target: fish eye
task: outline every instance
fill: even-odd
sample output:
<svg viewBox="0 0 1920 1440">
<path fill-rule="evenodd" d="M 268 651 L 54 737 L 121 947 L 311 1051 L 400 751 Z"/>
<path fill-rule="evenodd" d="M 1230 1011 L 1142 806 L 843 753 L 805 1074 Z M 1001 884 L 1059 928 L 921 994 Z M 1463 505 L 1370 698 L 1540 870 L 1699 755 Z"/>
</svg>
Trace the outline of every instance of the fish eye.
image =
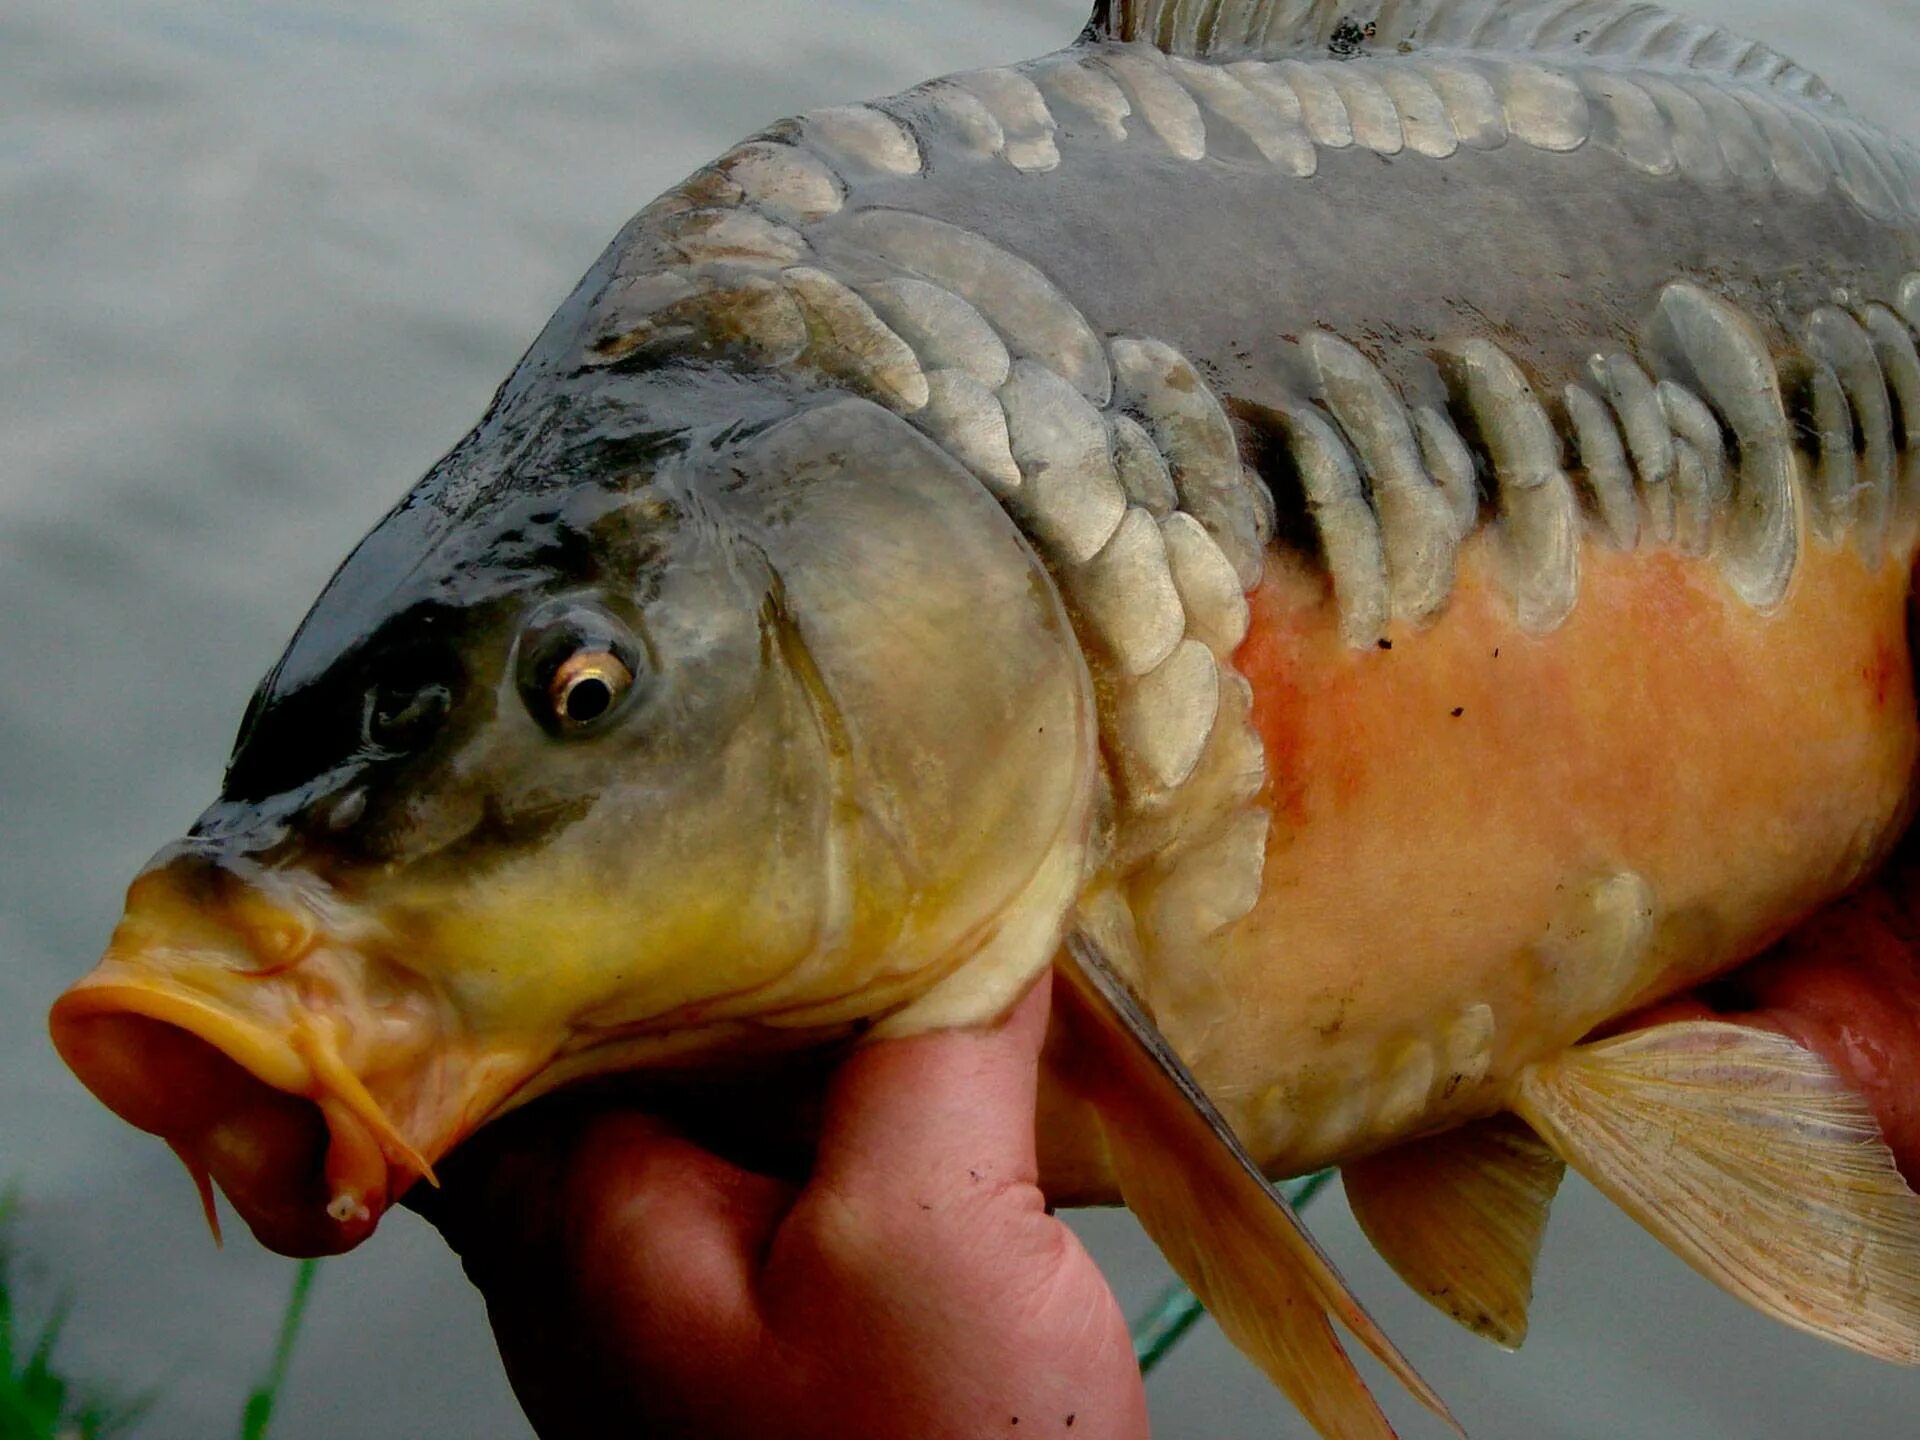
<svg viewBox="0 0 1920 1440">
<path fill-rule="evenodd" d="M 534 720 L 551 733 L 564 737 L 588 734 L 615 715 L 634 688 L 641 650 L 625 624 L 596 605 L 557 601 L 537 611 L 521 635 L 517 676 L 523 701 Z"/>
</svg>

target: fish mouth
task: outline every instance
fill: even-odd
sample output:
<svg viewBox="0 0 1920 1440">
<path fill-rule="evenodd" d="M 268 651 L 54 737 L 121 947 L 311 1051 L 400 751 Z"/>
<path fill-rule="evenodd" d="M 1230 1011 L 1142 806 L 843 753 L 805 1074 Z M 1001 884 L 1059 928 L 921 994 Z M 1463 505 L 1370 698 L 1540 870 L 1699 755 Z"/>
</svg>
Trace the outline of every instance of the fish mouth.
<svg viewBox="0 0 1920 1440">
<path fill-rule="evenodd" d="M 152 870 L 134 883 L 125 916 L 99 966 L 57 1000 L 48 1021 L 56 1049 L 83 1084 L 122 1119 L 165 1140 L 191 1171 L 216 1238 L 219 1232 L 211 1188 L 216 1184 L 262 1244 L 288 1256 L 341 1254 L 371 1235 L 382 1214 L 420 1178 L 436 1184 L 431 1163 L 479 1123 L 526 1072 L 524 1067 L 480 1064 L 450 1008 L 418 979 L 326 937 L 307 908 L 289 895 L 228 883 L 211 903 L 204 877 Z"/>
</svg>

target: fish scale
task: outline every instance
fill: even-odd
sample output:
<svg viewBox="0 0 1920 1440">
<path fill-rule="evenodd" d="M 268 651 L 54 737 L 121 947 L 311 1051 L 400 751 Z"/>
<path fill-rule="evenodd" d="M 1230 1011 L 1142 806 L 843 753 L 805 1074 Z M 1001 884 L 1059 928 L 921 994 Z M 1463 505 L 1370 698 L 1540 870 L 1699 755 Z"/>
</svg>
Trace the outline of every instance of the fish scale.
<svg viewBox="0 0 1920 1440">
<path fill-rule="evenodd" d="M 300 714 L 361 714 L 360 692 L 451 634 L 421 734 L 368 744 L 291 796 L 231 795 L 138 885 L 106 963 L 55 1007 L 55 1039 L 100 1095 L 220 1181 L 270 1244 L 315 1251 L 358 1243 L 388 1201 L 481 1120 L 583 1077 L 991 1020 L 1052 964 L 1072 1045 L 1042 1075 L 1041 1180 L 1055 1203 L 1127 1202 L 1241 1346 L 1328 1436 L 1390 1434 L 1327 1323 L 1336 1318 L 1427 1405 L 1446 1414 L 1260 1177 L 1344 1165 L 1359 1220 L 1402 1278 L 1468 1325 L 1504 1342 L 1522 1335 L 1540 1233 L 1563 1162 L 1581 1169 L 1710 1278 L 1788 1322 L 1882 1357 L 1920 1359 L 1920 1203 L 1868 1136 L 1876 1122 L 1830 1063 L 1759 1027 L 1676 1020 L 1589 1044 L 1593 1031 L 1738 967 L 1878 873 L 1907 826 L 1919 739 L 1904 621 L 1920 530 L 1920 155 L 1851 116 L 1822 82 L 1770 49 L 1646 5 L 1603 0 L 1113 0 L 1069 50 L 774 125 L 643 210 L 551 323 L 481 426 L 343 568 L 257 702 L 234 773 L 299 773 Z M 292 1098 L 355 1117 L 323 1196 L 217 1148 L 131 1090 L 129 1076 L 183 1062 L 129 1017 L 195 1035 L 281 1097 L 247 1123 L 280 1127 Z M 278 910 L 330 959 L 275 958 L 354 1045 L 351 1064 L 234 979 Z M 372 993 L 408 995 L 406 1065 L 379 1066 Z M 303 908 L 311 894 L 375 921 L 336 941 Z M 563 703 L 577 674 L 605 689 L 584 720 Z M 520 816 L 510 840 L 458 817 Z M 384 821 L 381 869 L 354 847 Z"/>
</svg>

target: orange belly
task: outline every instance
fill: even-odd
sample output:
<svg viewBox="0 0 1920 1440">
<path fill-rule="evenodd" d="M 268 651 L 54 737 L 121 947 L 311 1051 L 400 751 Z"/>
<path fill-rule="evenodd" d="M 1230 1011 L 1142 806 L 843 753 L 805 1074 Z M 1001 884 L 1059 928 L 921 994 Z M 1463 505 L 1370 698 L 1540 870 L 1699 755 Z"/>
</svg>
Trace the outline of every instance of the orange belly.
<svg viewBox="0 0 1920 1440">
<path fill-rule="evenodd" d="M 1273 821 L 1259 906 L 1212 942 L 1205 967 L 1148 967 L 1147 997 L 1163 1026 L 1256 1154 L 1278 1174 L 1322 1166 L 1495 1109 L 1515 1073 L 1608 1020 L 1741 962 L 1872 870 L 1903 826 L 1919 740 L 1906 629 L 1909 569 L 1904 557 L 1871 568 L 1854 551 L 1809 544 L 1789 599 L 1773 614 L 1757 614 L 1725 589 L 1711 563 L 1667 552 L 1584 550 L 1580 602 L 1563 628 L 1543 638 L 1520 633 L 1498 583 L 1496 542 L 1484 534 L 1464 548 L 1453 599 L 1431 628 L 1395 632 L 1390 647 L 1356 653 L 1341 641 L 1325 580 L 1297 561 L 1273 556 L 1237 663 L 1255 688 L 1255 718 L 1267 752 Z M 1063 1192 L 1101 1191 L 1105 1164 L 1076 1141 L 1071 1102 L 1055 1096 L 1042 1110 L 1042 1148 Z"/>
</svg>

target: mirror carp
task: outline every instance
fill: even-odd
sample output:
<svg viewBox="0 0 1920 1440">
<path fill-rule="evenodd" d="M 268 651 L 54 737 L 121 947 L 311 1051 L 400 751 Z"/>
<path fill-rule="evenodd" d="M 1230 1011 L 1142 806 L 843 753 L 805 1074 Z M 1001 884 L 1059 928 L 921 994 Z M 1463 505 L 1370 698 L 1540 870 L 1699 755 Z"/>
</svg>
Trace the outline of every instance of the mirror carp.
<svg viewBox="0 0 1920 1440">
<path fill-rule="evenodd" d="M 464 438 L 343 563 L 248 706 L 219 799 L 136 879 L 104 960 L 51 1013 L 60 1054 L 107 1106 L 166 1142 L 277 1251 L 345 1251 L 467 1134 L 540 1096 L 609 1074 L 689 1074 L 996 1018 L 1051 968 L 1062 982 L 1038 1119 L 1044 1189 L 1060 1205 L 1125 1202 L 1242 1347 L 1329 1437 L 1392 1434 L 1332 1328 L 1337 1320 L 1441 1416 L 1446 1410 L 1363 1311 L 1266 1179 L 1340 1166 L 1362 1228 L 1415 1290 L 1497 1344 L 1520 1344 L 1543 1224 L 1570 1164 L 1711 1280 L 1787 1323 L 1895 1362 L 1920 1362 L 1920 1207 L 1886 1142 L 1920 1154 L 1920 1126 L 1879 1060 L 1917 1044 L 1912 868 L 1901 859 L 1920 747 L 1907 619 L 1920 536 L 1920 152 L 1855 117 L 1819 79 L 1770 49 L 1648 4 L 1584 0 L 1110 0 L 1060 53 L 773 125 L 649 205 L 613 241 Z M 1816 978 L 1795 990 L 1750 964 L 1784 941 Z"/>
</svg>

